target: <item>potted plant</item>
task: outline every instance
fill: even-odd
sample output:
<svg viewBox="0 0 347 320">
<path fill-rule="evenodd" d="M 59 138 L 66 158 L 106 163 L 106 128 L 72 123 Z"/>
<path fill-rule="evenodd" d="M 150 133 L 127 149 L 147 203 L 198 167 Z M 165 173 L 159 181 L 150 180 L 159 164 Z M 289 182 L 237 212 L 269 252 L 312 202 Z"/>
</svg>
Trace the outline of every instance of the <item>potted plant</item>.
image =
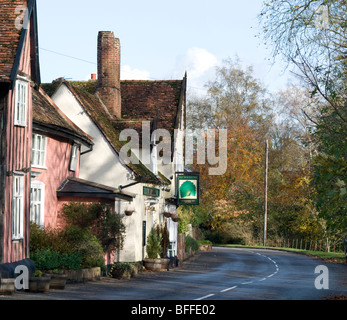
<svg viewBox="0 0 347 320">
<path fill-rule="evenodd" d="M 162 239 L 162 235 L 157 233 L 156 227 L 152 227 L 152 228 L 147 238 L 147 244 L 146 248 L 147 254 L 147 258 L 144 259 L 144 265 L 147 270 L 156 271 L 167 270 L 168 268 L 169 262 L 170 260 L 166 258 L 160 258 L 160 255 L 162 251 L 161 241 Z"/>
<path fill-rule="evenodd" d="M 44 273 L 43 276 L 47 277 L 51 277 L 50 288 L 53 289 L 58 289 L 62 290 L 66 288 L 65 287 L 67 279 L 67 275 L 65 273 L 64 275 L 64 270 L 55 269 L 51 271 L 49 271 Z"/>
<path fill-rule="evenodd" d="M 169 218 L 171 217 L 171 213 L 167 211 L 164 211 L 163 213 L 164 217 Z"/>
<path fill-rule="evenodd" d="M 126 216 L 131 216 L 134 212 L 134 210 L 125 210 L 124 213 Z"/>
<path fill-rule="evenodd" d="M 13 278 L 0 278 L 0 295 L 11 295 L 15 290 L 15 279 Z"/>
<path fill-rule="evenodd" d="M 43 275 L 42 271 L 38 270 L 36 270 L 34 274 L 29 278 L 29 291 L 32 292 L 40 292 L 45 293 L 49 291 L 50 287 L 51 277 L 47 276 L 43 276 Z"/>
<path fill-rule="evenodd" d="M 176 214 L 171 214 L 171 218 L 174 222 L 178 222 L 180 220 L 179 216 L 175 213 Z"/>
</svg>

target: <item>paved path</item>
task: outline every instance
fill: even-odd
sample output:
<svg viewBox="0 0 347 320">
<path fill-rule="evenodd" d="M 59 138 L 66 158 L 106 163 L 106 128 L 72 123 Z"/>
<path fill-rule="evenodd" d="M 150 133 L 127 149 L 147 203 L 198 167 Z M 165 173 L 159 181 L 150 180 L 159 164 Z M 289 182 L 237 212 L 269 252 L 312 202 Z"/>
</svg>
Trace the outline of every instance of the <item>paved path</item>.
<svg viewBox="0 0 347 320">
<path fill-rule="evenodd" d="M 143 272 L 135 278 L 128 280 L 117 280 L 109 278 L 104 278 L 99 281 L 82 284 L 68 284 L 64 291 L 52 290 L 47 294 L 17 293 L 8 297 L 0 297 L 0 299 L 21 300 L 120 300 L 194 300 L 198 301 L 215 300 L 318 300 L 341 295 L 347 296 L 347 265 L 327 263 L 319 260 L 298 254 L 281 251 L 256 249 L 214 247 L 212 252 L 203 252 L 184 263 L 183 267 L 172 269 L 168 272 Z M 328 272 L 328 277 L 323 280 L 323 275 L 321 269 L 315 271 L 316 267 L 321 265 L 327 266 L 323 270 Z M 315 284 L 324 285 L 329 289 L 317 289 Z"/>
</svg>

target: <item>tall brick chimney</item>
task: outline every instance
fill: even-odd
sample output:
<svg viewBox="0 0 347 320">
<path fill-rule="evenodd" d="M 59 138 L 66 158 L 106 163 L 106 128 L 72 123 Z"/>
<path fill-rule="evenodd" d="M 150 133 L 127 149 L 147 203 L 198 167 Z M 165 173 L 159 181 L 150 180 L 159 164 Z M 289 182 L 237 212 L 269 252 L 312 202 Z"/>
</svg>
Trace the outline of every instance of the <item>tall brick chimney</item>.
<svg viewBox="0 0 347 320">
<path fill-rule="evenodd" d="M 121 51 L 119 39 L 114 37 L 114 33 L 110 31 L 100 31 L 98 35 L 98 50 L 97 54 L 98 66 L 98 77 L 97 94 L 107 108 L 112 117 L 115 116 L 121 119 L 121 103 L 120 80 L 120 51 Z"/>
</svg>

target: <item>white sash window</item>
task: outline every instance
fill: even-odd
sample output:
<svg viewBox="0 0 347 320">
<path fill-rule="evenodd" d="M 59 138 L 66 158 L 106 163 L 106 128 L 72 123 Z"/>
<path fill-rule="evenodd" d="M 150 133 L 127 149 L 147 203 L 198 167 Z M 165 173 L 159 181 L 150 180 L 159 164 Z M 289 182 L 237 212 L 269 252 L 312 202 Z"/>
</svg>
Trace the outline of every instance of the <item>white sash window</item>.
<svg viewBox="0 0 347 320">
<path fill-rule="evenodd" d="M 27 108 L 27 97 L 28 83 L 24 81 L 18 80 L 17 80 L 15 84 L 15 101 L 14 120 L 14 124 L 17 125 L 22 126 L 26 126 Z"/>
<path fill-rule="evenodd" d="M 14 174 L 13 179 L 13 183 L 12 214 L 12 239 L 15 240 L 22 239 L 24 234 L 23 230 L 24 222 L 23 224 L 24 212 L 24 174 Z"/>
<path fill-rule="evenodd" d="M 37 134 L 33 134 L 32 137 L 32 157 L 31 162 L 32 160 L 32 166 L 45 168 L 46 150 L 46 142 L 47 138 L 45 136 Z"/>
<path fill-rule="evenodd" d="M 31 221 L 40 226 L 44 226 L 44 212 L 45 186 L 43 182 L 39 181 L 32 181 L 31 184 L 31 202 L 30 219 Z"/>
</svg>

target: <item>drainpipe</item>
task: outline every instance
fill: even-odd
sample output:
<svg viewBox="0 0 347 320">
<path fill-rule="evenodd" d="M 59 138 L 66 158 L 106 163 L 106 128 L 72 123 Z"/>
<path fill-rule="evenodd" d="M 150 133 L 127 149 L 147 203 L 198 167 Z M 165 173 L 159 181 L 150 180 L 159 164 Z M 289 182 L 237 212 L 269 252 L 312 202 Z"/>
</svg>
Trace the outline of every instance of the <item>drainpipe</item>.
<svg viewBox="0 0 347 320">
<path fill-rule="evenodd" d="M 120 185 L 118 188 L 121 193 L 121 190 L 132 186 L 138 184 L 142 182 L 142 176 L 139 181 L 134 182 L 124 186 Z"/>
</svg>

